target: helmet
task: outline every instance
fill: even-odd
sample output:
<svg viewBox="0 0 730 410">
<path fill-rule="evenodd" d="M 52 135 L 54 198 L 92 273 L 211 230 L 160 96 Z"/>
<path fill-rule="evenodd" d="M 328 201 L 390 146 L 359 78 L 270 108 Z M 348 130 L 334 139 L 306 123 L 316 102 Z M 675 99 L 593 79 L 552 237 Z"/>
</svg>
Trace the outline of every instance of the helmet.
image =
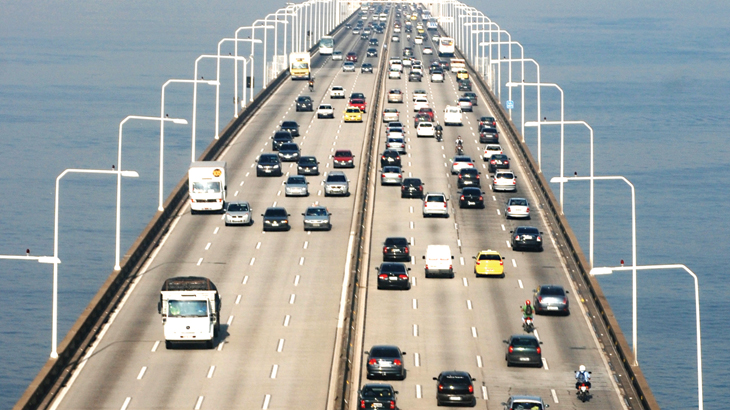
<svg viewBox="0 0 730 410">
<path fill-rule="evenodd" d="M 583 372 L 587 369 L 586 368 L 584 365 L 580 365 L 579 367 L 579 371 L 582 372 Z"/>
<path fill-rule="evenodd" d="M 526 305 L 530 306 L 529 305 L 531 304 L 530 300 L 526 300 L 525 304 L 526 302 Z"/>
</svg>

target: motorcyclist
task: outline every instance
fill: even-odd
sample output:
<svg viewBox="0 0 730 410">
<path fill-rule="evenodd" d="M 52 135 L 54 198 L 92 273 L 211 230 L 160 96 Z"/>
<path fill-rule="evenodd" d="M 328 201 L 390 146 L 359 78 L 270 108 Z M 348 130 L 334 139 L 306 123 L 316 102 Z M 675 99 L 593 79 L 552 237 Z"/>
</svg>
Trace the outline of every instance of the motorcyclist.
<svg viewBox="0 0 730 410">
<path fill-rule="evenodd" d="M 462 136 L 458 136 L 455 142 L 455 150 L 457 153 L 461 153 L 463 150 L 463 141 L 461 137 Z"/>
<path fill-rule="evenodd" d="M 522 314 L 523 312 L 523 324 L 525 321 L 525 319 L 529 317 L 531 319 L 533 318 L 534 310 L 531 304 L 530 300 L 525 300 L 525 305 L 521 306 Z"/>
<path fill-rule="evenodd" d="M 438 122 L 435 127 L 434 126 L 437 139 L 440 139 L 442 136 L 443 128 Z"/>
<path fill-rule="evenodd" d="M 590 372 L 586 371 L 586 367 L 584 365 L 580 365 L 578 372 L 577 370 L 575 374 L 576 382 L 576 389 L 580 389 L 579 388 L 582 383 L 585 383 L 588 388 L 590 389 L 591 385 L 590 380 L 589 382 L 591 376 Z"/>
<path fill-rule="evenodd" d="M 312 76 L 309 80 L 309 90 L 312 91 L 314 90 L 314 79 Z"/>
</svg>

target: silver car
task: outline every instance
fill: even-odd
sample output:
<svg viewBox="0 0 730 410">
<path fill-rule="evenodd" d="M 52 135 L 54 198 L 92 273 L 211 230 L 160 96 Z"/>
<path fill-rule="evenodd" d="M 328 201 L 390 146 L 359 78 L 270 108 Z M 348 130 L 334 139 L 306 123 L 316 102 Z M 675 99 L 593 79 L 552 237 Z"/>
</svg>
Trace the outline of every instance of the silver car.
<svg viewBox="0 0 730 410">
<path fill-rule="evenodd" d="M 324 186 L 325 196 L 336 195 L 345 196 L 349 195 L 349 181 L 343 171 L 333 171 L 329 173 L 324 181 Z"/>
<path fill-rule="evenodd" d="M 334 61 L 339 61 L 343 60 L 343 54 L 341 51 L 335 50 L 334 52 L 333 50 L 332 59 Z"/>
<path fill-rule="evenodd" d="M 252 209 L 248 202 L 230 202 L 226 204 L 225 217 L 225 226 L 236 225 L 249 225 L 253 224 L 252 213 Z"/>
<path fill-rule="evenodd" d="M 381 185 L 401 185 L 402 181 L 402 172 L 401 167 L 397 166 L 384 166 L 381 172 Z"/>
<path fill-rule="evenodd" d="M 447 218 L 449 217 L 448 206 L 447 202 L 448 200 L 445 194 L 440 192 L 429 192 L 425 194 L 423 201 L 423 217 L 434 215 L 439 215 Z"/>
<path fill-rule="evenodd" d="M 303 215 L 304 231 L 315 230 L 331 230 L 332 227 L 330 218 L 331 214 L 325 206 L 314 205 L 307 208 Z"/>
<path fill-rule="evenodd" d="M 309 196 L 308 188 L 308 184 L 309 184 L 304 176 L 297 175 L 289 176 L 285 183 L 285 196 Z"/>
<path fill-rule="evenodd" d="M 530 218 L 530 212 L 529 203 L 527 199 L 523 198 L 518 198 L 510 198 L 506 203 L 504 212 L 506 219 L 513 218 Z"/>
<path fill-rule="evenodd" d="M 555 285 L 542 285 L 534 290 L 534 306 L 535 312 L 539 314 L 544 313 L 558 313 L 566 315 L 570 315 L 569 306 L 569 300 L 567 296 L 568 291 L 564 290 L 563 286 Z"/>
<path fill-rule="evenodd" d="M 493 178 L 492 191 L 517 191 L 516 180 L 516 175 L 511 171 L 501 171 L 497 170 Z"/>
<path fill-rule="evenodd" d="M 354 63 L 350 61 L 347 61 L 343 63 L 342 70 L 344 72 L 355 72 L 355 65 Z"/>
<path fill-rule="evenodd" d="M 400 137 L 388 137 L 385 145 L 386 149 L 391 149 L 396 151 L 400 153 L 406 153 L 406 144 L 404 138 Z"/>
<path fill-rule="evenodd" d="M 391 103 L 402 103 L 403 101 L 403 92 L 399 89 L 391 89 L 388 93 L 388 102 Z"/>
</svg>

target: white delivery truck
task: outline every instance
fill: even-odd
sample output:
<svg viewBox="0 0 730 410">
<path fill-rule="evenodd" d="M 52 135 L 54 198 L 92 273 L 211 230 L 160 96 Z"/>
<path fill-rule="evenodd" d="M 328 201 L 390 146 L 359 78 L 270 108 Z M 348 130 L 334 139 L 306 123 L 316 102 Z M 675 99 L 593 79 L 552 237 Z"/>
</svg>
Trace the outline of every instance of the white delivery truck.
<svg viewBox="0 0 730 410">
<path fill-rule="evenodd" d="M 196 213 L 202 211 L 222 211 L 225 206 L 227 185 L 226 184 L 226 162 L 222 161 L 196 161 L 191 163 L 188 176 L 189 188 L 189 194 L 191 202 L 191 212 Z"/>
<path fill-rule="evenodd" d="M 455 125 L 462 126 L 462 109 L 458 106 L 446 106 L 444 110 L 444 125 Z"/>
<path fill-rule="evenodd" d="M 220 328 L 220 316 L 221 300 L 216 287 L 210 280 L 204 277 L 190 277 L 176 277 L 168 279 L 163 284 L 158 305 L 158 312 L 162 315 L 162 319 L 166 348 L 170 349 L 174 343 L 204 343 L 207 348 L 213 348 L 214 338 L 218 337 Z"/>
</svg>

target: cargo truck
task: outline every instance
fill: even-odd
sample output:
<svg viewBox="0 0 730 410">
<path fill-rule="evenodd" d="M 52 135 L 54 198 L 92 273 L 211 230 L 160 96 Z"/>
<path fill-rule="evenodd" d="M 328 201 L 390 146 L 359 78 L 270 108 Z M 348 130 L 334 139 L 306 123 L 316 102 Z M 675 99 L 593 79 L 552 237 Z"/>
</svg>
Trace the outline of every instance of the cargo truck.
<svg viewBox="0 0 730 410">
<path fill-rule="evenodd" d="M 292 80 L 303 79 L 310 80 L 310 70 L 311 58 L 309 52 L 292 52 L 289 57 L 289 72 Z"/>
<path fill-rule="evenodd" d="M 225 205 L 227 185 L 226 184 L 226 162 L 222 161 L 197 161 L 191 163 L 188 176 L 189 188 L 189 193 L 191 204 L 191 212 L 196 213 L 202 211 L 222 211 Z"/>
<path fill-rule="evenodd" d="M 208 348 L 213 348 L 215 338 L 219 337 L 221 299 L 215 285 L 208 278 L 188 276 L 189 277 L 175 277 L 166 280 L 162 287 L 158 304 L 158 312 L 161 314 L 165 341 L 167 350 L 172 348 L 175 343 L 202 343 Z"/>
</svg>

